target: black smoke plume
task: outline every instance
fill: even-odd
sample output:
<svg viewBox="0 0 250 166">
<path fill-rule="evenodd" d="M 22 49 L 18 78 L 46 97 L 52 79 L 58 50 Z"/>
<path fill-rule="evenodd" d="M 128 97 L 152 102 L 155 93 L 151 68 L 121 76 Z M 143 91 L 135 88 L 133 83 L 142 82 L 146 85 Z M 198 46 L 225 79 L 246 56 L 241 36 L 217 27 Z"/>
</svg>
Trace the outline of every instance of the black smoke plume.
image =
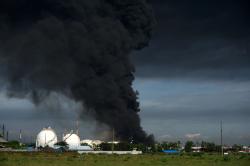
<svg viewBox="0 0 250 166">
<path fill-rule="evenodd" d="M 9 81 L 8 92 L 10 96 L 19 97 L 25 97 L 30 96 L 34 103 L 38 104 L 52 92 L 56 92 L 61 93 L 70 97 L 77 101 L 81 101 L 85 107 L 99 122 L 104 123 L 115 129 L 116 135 L 119 139 L 126 140 L 132 139 L 136 142 L 152 142 L 152 137 L 147 135 L 140 126 L 140 120 L 138 115 L 139 109 L 139 104 L 137 101 L 137 95 L 131 86 L 134 79 L 134 67 L 130 60 L 129 55 L 131 51 L 140 49 L 147 45 L 149 41 L 154 23 L 152 12 L 145 0 L 0 0 L 0 50 L 1 76 Z"/>
</svg>

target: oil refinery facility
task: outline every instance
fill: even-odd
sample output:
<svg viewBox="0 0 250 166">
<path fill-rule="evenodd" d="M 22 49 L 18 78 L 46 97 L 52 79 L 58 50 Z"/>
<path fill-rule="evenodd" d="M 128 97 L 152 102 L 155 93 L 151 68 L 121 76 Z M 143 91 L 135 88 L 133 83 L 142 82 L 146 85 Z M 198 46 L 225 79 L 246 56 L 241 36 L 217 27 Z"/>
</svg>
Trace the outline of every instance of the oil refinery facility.
<svg viewBox="0 0 250 166">
<path fill-rule="evenodd" d="M 36 149 L 40 149 L 48 147 L 53 149 L 57 149 L 62 147 L 62 146 L 57 144 L 58 142 L 58 138 L 55 131 L 50 127 L 46 127 L 48 128 L 43 128 L 38 134 L 36 140 Z M 80 138 L 75 132 L 74 134 L 73 129 L 71 132 L 66 134 L 62 136 L 62 142 L 65 142 L 67 146 L 68 150 L 73 151 L 79 151 L 77 150 L 85 151 L 89 151 L 94 150 L 89 146 L 81 146 L 81 143 Z"/>
<path fill-rule="evenodd" d="M 36 138 L 35 150 L 37 151 L 41 151 L 45 150 L 50 149 L 54 151 L 76 151 L 81 154 L 85 153 L 102 154 L 142 154 L 142 151 L 133 150 L 131 151 L 113 151 L 115 150 L 109 151 L 103 151 L 94 149 L 93 147 L 97 146 L 103 143 L 104 143 L 104 141 L 96 140 L 84 139 L 86 140 L 81 140 L 77 133 L 76 131 L 76 133 L 72 130 L 68 133 L 64 133 L 62 136 L 61 141 L 59 141 L 58 137 L 55 131 L 50 127 L 46 127 L 41 130 L 38 134 Z M 108 142 L 110 144 L 117 144 L 120 142 L 112 140 L 114 141 Z M 64 145 L 61 144 L 66 144 Z"/>
<path fill-rule="evenodd" d="M 7 129 L 3 123 L 2 130 L 2 134 L 0 134 L 0 151 L 4 151 L 25 152 L 37 152 L 41 151 L 48 152 L 65 152 L 72 151 L 77 152 L 81 154 L 85 153 L 102 154 L 141 154 L 142 152 L 135 149 L 128 151 L 115 151 L 115 146 L 121 142 L 117 141 L 114 141 L 114 136 L 112 141 L 106 142 L 99 140 L 95 140 L 85 139 L 81 140 L 78 133 L 79 129 L 77 129 L 75 133 L 72 129 L 70 132 L 65 132 L 59 137 L 54 129 L 49 126 L 44 128 L 36 135 L 35 139 L 31 139 L 30 144 L 23 144 L 22 130 L 19 131 L 19 141 L 9 141 L 9 131 L 4 131 Z M 106 145 L 105 149 L 100 148 L 102 144 Z M 110 147 L 107 150 L 107 144 Z"/>
</svg>

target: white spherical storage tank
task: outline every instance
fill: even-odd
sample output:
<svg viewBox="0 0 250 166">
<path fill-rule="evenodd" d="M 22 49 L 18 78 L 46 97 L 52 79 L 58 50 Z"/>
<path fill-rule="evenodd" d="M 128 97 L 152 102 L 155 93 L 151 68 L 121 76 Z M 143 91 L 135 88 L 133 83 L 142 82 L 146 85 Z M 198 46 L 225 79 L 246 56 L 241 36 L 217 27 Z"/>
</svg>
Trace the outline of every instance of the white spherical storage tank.
<svg viewBox="0 0 250 166">
<path fill-rule="evenodd" d="M 63 139 L 68 145 L 69 149 L 75 149 L 75 150 L 79 148 L 80 144 L 80 140 L 79 136 L 75 134 L 69 133 L 70 134 L 66 134 L 63 138 Z"/>
<path fill-rule="evenodd" d="M 36 147 L 46 147 L 46 146 L 50 147 L 54 147 L 54 144 L 58 143 L 57 142 L 57 136 L 53 129 L 50 127 L 46 128 L 43 128 L 39 133 L 37 136 L 36 143 Z"/>
</svg>

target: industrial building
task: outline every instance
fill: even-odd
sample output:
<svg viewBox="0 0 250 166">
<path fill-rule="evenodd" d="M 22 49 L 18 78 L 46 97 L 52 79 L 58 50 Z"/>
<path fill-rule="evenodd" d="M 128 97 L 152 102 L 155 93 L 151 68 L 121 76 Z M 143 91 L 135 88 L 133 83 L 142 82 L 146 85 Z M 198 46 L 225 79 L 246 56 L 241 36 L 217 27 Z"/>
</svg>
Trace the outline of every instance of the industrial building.
<svg viewBox="0 0 250 166">
<path fill-rule="evenodd" d="M 35 142 L 36 147 L 35 149 L 31 148 L 23 149 L 4 149 L 7 151 L 13 151 L 24 152 L 31 151 L 36 152 L 41 150 L 44 151 L 58 152 L 71 151 L 75 151 L 81 154 L 91 153 L 94 154 L 140 154 L 143 152 L 135 150 L 129 151 L 113 151 L 115 150 L 109 151 L 102 151 L 98 149 L 94 150 L 95 146 L 97 146 L 103 143 L 103 141 L 97 140 L 81 140 L 76 131 L 76 134 L 72 129 L 70 133 L 63 134 L 61 139 L 58 139 L 58 137 L 55 131 L 50 127 L 45 127 L 38 133 L 36 139 L 36 144 Z M 4 138 L 0 137 L 0 143 L 4 143 L 7 142 Z M 109 143 L 115 144 L 119 143 L 118 142 L 118 141 L 113 141 Z M 21 133 L 21 129 L 20 131 L 20 141 L 22 136 Z M 80 144 L 85 144 L 83 145 Z"/>
<path fill-rule="evenodd" d="M 104 142 L 100 140 L 96 140 L 84 139 L 86 140 L 81 140 L 81 144 L 86 144 L 91 146 L 92 147 L 97 146 L 103 143 Z"/>
<path fill-rule="evenodd" d="M 72 133 L 74 132 L 72 130 L 71 132 L 67 134 L 64 136 L 63 137 L 63 141 L 67 143 L 69 147 L 69 149 L 77 149 L 80 145 L 80 137 L 76 134 Z"/>
<path fill-rule="evenodd" d="M 39 133 L 37 136 L 36 142 L 36 146 L 37 148 L 42 147 L 42 148 L 47 147 L 51 147 L 52 149 L 57 142 L 57 136 L 54 130 L 50 127 L 47 128 L 43 128 Z"/>
<path fill-rule="evenodd" d="M 2 137 L 0 137 L 0 143 L 6 143 L 7 141 Z"/>
<path fill-rule="evenodd" d="M 26 149 L 17 149 L 7 148 L 4 146 L 0 144 L 1 151 L 5 151 L 26 152 L 36 152 L 40 151 L 51 152 L 60 152 L 71 151 L 75 151 L 81 154 L 89 154 L 87 153 L 96 154 L 142 154 L 142 151 L 138 151 L 135 149 L 131 151 L 117 151 L 113 150 L 107 151 L 103 151 L 97 148 L 96 147 L 104 142 L 100 140 L 94 140 L 86 139 L 81 141 L 81 140 L 76 131 L 76 134 L 72 129 L 70 133 L 63 134 L 61 139 L 59 138 L 58 140 L 58 137 L 55 131 L 55 130 L 50 127 L 44 127 L 37 135 L 35 145 L 35 149 L 31 146 Z M 21 143 L 22 137 L 22 130 L 20 130 L 19 135 L 20 146 L 24 144 Z M 6 143 L 9 141 L 5 140 L 0 134 L 0 143 Z M 108 143 L 113 144 L 117 144 L 120 142 L 116 141 L 106 142 Z M 80 145 L 83 144 L 85 145 Z"/>
</svg>

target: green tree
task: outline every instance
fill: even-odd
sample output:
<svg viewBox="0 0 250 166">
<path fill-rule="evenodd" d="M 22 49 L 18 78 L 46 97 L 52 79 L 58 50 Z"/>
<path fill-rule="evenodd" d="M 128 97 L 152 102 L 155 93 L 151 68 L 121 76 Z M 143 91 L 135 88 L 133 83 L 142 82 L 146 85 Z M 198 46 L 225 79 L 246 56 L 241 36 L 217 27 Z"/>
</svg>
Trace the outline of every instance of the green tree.
<svg viewBox="0 0 250 166">
<path fill-rule="evenodd" d="M 68 144 L 64 141 L 60 141 L 62 142 L 58 142 L 54 145 L 64 146 L 67 146 Z"/>
<path fill-rule="evenodd" d="M 215 143 L 202 141 L 201 146 L 204 150 L 204 151 L 209 152 L 215 152 L 216 151 L 216 147 Z"/>
<path fill-rule="evenodd" d="M 3 143 L 3 145 L 9 148 L 18 149 L 20 149 L 24 147 L 26 145 L 22 145 L 17 141 L 10 141 L 6 143 Z"/>
<path fill-rule="evenodd" d="M 176 149 L 176 150 L 180 148 L 180 141 L 176 142 L 165 142 L 158 144 L 157 145 L 157 151 L 160 151 L 170 149 Z"/>
<path fill-rule="evenodd" d="M 221 145 L 215 145 L 215 151 L 217 152 L 221 152 Z"/>
<path fill-rule="evenodd" d="M 193 141 L 187 141 L 185 145 L 185 152 L 191 152 L 192 150 L 192 146 L 194 145 Z"/>
<path fill-rule="evenodd" d="M 235 152 L 237 152 L 243 150 L 243 146 L 241 145 L 234 144 L 232 147 L 232 151 Z"/>
</svg>

